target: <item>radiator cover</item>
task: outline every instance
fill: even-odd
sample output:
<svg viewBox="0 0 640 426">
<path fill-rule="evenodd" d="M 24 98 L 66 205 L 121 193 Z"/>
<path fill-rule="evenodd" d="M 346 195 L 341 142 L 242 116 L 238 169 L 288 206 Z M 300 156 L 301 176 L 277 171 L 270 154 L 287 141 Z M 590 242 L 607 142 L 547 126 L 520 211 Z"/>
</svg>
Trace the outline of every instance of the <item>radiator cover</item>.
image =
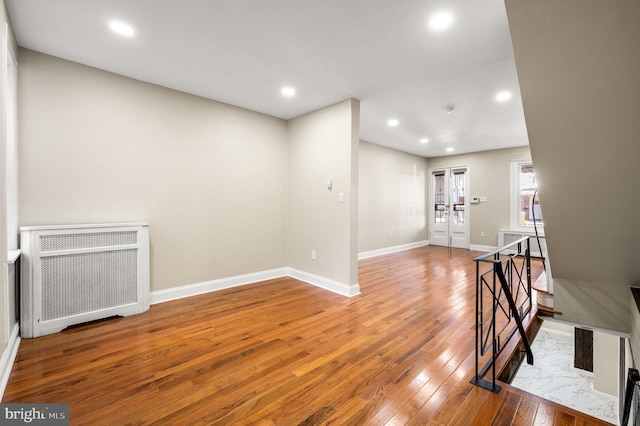
<svg viewBox="0 0 640 426">
<path fill-rule="evenodd" d="M 35 226 L 21 227 L 21 284 L 20 329 L 22 338 L 30 338 L 58 332 L 71 325 L 117 315 L 125 316 L 140 313 L 149 309 L 149 224 L 145 222 L 130 223 L 52 226 Z"/>
<path fill-rule="evenodd" d="M 538 234 L 540 243 L 539 245 L 534 231 L 521 231 L 505 229 L 499 229 L 499 236 L 498 241 L 499 247 L 503 247 L 526 236 L 532 237 L 530 244 L 531 256 L 538 257 L 546 257 L 547 250 L 546 245 L 546 240 L 543 233 Z M 511 254 L 515 254 L 516 250 L 512 249 L 513 250 L 505 250 L 504 253 Z"/>
</svg>

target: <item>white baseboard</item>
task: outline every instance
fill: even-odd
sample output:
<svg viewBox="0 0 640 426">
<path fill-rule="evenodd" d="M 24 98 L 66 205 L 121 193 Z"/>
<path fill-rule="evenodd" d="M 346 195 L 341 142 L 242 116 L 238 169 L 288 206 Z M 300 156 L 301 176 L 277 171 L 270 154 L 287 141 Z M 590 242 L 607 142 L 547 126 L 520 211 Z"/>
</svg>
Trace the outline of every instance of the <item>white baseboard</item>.
<svg viewBox="0 0 640 426">
<path fill-rule="evenodd" d="M 17 322 L 13 328 L 8 344 L 0 360 L 0 401 L 4 394 L 18 350 L 20 342 L 19 331 L 19 325 Z"/>
<path fill-rule="evenodd" d="M 307 283 L 333 292 L 345 296 L 351 297 L 360 294 L 360 289 L 359 284 L 350 285 L 342 283 L 312 274 L 297 270 L 292 268 L 288 268 L 288 276 Z"/>
<path fill-rule="evenodd" d="M 470 245 L 469 249 L 475 251 L 487 252 L 491 252 L 497 250 L 498 248 L 499 247 L 480 245 Z"/>
<path fill-rule="evenodd" d="M 288 268 L 278 268 L 254 273 L 235 276 L 199 283 L 182 286 L 164 290 L 155 291 L 150 294 L 150 303 L 155 304 L 220 290 L 244 285 L 266 280 L 283 277 L 288 275 Z"/>
<path fill-rule="evenodd" d="M 411 243 L 395 246 L 374 250 L 370 251 L 362 252 L 358 254 L 358 260 L 374 257 L 397 252 L 415 248 L 424 246 L 429 245 L 429 240 L 424 240 L 417 242 Z"/>
<path fill-rule="evenodd" d="M 155 304 L 221 290 L 240 286 L 276 278 L 288 276 L 324 289 L 349 297 L 360 294 L 360 289 L 358 284 L 350 286 L 339 282 L 301 271 L 291 268 L 286 267 L 282 268 L 235 276 L 163 290 L 155 291 L 150 294 L 150 303 Z"/>
</svg>

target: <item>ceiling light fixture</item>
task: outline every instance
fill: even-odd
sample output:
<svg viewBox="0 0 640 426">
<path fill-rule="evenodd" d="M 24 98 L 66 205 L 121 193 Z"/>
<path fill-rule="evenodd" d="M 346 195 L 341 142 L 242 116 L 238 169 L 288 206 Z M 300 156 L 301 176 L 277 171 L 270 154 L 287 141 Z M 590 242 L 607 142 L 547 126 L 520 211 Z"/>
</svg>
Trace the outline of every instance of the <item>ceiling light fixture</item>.
<svg viewBox="0 0 640 426">
<path fill-rule="evenodd" d="M 388 120 L 387 125 L 390 127 L 397 127 L 399 124 L 399 120 L 398 120 L 394 118 Z"/>
<path fill-rule="evenodd" d="M 446 152 L 450 153 L 454 151 L 454 148 L 452 147 L 448 147 L 447 149 L 446 147 Z"/>
<path fill-rule="evenodd" d="M 454 112 L 456 108 L 453 104 L 450 104 L 445 106 L 445 111 L 449 114 L 453 113 Z"/>
<path fill-rule="evenodd" d="M 512 96 L 511 92 L 505 91 L 501 91 L 503 92 L 499 92 L 495 97 L 495 99 L 499 102 L 505 102 L 509 100 Z"/>
<path fill-rule="evenodd" d="M 420 141 L 420 143 L 425 144 L 429 142 L 429 139 L 427 138 L 421 138 Z"/>
<path fill-rule="evenodd" d="M 429 27 L 434 31 L 442 31 L 450 27 L 453 22 L 453 16 L 450 12 L 444 11 L 436 14 L 431 17 L 429 21 Z"/>
<path fill-rule="evenodd" d="M 129 25 L 121 21 L 111 21 L 109 24 L 110 29 L 117 34 L 124 37 L 134 37 L 135 33 L 134 29 Z"/>
<path fill-rule="evenodd" d="M 286 86 L 281 89 L 281 94 L 286 97 L 292 97 L 296 95 L 296 89 L 290 86 Z"/>
</svg>

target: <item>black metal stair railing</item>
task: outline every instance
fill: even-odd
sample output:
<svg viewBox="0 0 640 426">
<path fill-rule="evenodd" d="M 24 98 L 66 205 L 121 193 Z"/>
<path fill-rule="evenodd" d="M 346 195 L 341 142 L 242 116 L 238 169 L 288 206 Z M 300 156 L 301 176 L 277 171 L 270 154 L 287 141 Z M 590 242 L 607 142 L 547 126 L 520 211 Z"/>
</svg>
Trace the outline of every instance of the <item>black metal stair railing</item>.
<svg viewBox="0 0 640 426">
<path fill-rule="evenodd" d="M 474 259 L 476 263 L 476 330 L 475 375 L 471 381 L 474 384 L 496 393 L 500 391 L 500 386 L 496 384 L 496 361 L 509 340 L 518 331 L 525 348 L 528 364 L 533 364 L 533 356 L 522 321 L 532 308 L 530 245 L 530 237 L 524 237 L 495 251 Z M 490 370 L 490 381 L 486 378 Z"/>
</svg>

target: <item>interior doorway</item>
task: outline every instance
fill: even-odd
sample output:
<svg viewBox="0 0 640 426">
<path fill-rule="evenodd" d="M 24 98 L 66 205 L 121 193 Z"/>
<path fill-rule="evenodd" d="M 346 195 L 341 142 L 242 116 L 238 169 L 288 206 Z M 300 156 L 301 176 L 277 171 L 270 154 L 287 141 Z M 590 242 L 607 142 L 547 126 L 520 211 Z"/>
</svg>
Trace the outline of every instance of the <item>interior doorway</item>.
<svg viewBox="0 0 640 426">
<path fill-rule="evenodd" d="M 455 167 L 453 168 L 432 169 L 430 175 L 430 207 L 430 244 L 434 245 L 469 249 L 469 197 L 467 196 L 469 185 L 468 167 Z"/>
</svg>

